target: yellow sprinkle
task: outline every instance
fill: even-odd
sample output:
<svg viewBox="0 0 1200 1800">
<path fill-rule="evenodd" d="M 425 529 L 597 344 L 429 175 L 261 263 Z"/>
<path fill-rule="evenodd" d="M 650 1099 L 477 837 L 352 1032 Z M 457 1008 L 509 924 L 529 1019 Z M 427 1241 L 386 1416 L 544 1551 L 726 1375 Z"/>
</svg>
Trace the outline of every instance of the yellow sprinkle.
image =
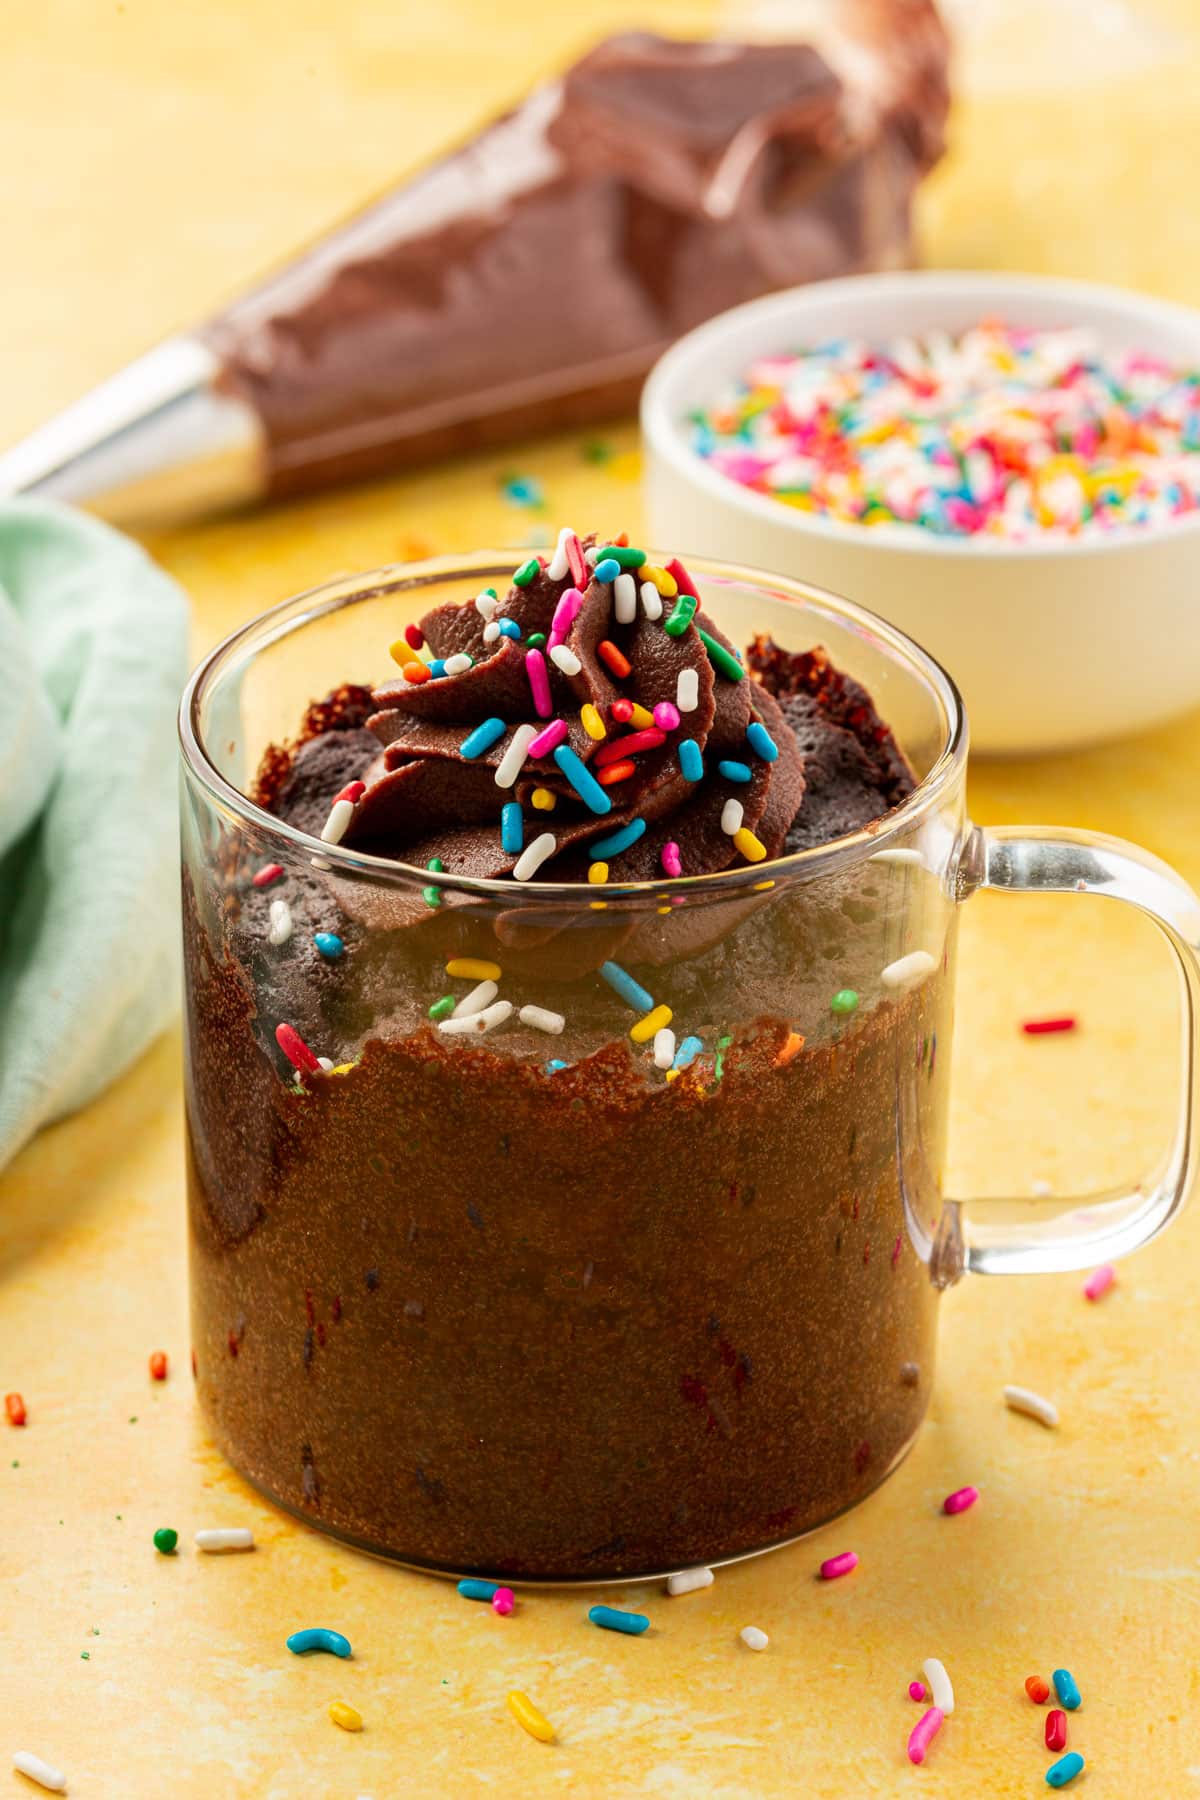
<svg viewBox="0 0 1200 1800">
<path fill-rule="evenodd" d="M 590 910 L 607 910 L 608 906 L 608 902 L 598 901 L 589 903 Z"/>
<path fill-rule="evenodd" d="M 674 598 L 678 592 L 677 581 L 665 569 L 646 563 L 636 572 L 641 580 L 649 580 L 663 598 Z"/>
<path fill-rule="evenodd" d="M 532 791 L 531 800 L 532 804 L 535 809 L 546 812 L 551 812 L 555 809 L 557 797 L 552 791 L 542 787 L 537 787 Z"/>
<path fill-rule="evenodd" d="M 666 1072 L 666 1079 L 669 1084 L 678 1078 L 681 1072 L 680 1070 L 672 1068 Z"/>
<path fill-rule="evenodd" d="M 752 831 L 743 826 L 733 836 L 734 847 L 750 862 L 762 861 L 766 855 L 765 847 Z"/>
<path fill-rule="evenodd" d="M 671 1007 L 662 1004 L 657 1006 L 632 1026 L 629 1035 L 635 1043 L 644 1043 L 653 1038 L 657 1031 L 669 1025 L 673 1017 Z"/>
<path fill-rule="evenodd" d="M 501 979 L 502 971 L 500 965 L 488 960 L 469 958 L 456 958 L 446 964 L 446 973 L 449 977 L 469 979 L 477 981 Z"/>
<path fill-rule="evenodd" d="M 519 1691 L 511 1691 L 506 1700 L 511 1712 L 521 1726 L 531 1735 L 540 1741 L 548 1743 L 553 1742 L 555 1738 L 554 1728 L 525 1694 Z"/>
<path fill-rule="evenodd" d="M 347 1062 L 336 1066 L 328 1073 L 335 1075 L 345 1075 L 352 1071 L 357 1065 L 353 1062 Z"/>
<path fill-rule="evenodd" d="M 647 729 L 654 726 L 653 712 L 635 702 L 632 707 L 632 717 L 631 722 L 639 729 Z"/>
<path fill-rule="evenodd" d="M 609 873 L 609 864 L 604 861 L 591 862 L 588 873 L 588 881 L 593 884 L 603 884 L 607 882 Z"/>
<path fill-rule="evenodd" d="M 401 637 L 389 645 L 389 654 L 394 661 L 402 667 L 407 664 L 422 661 L 421 656 L 405 638 Z"/>
<path fill-rule="evenodd" d="M 754 884 L 754 891 L 764 891 L 772 889 L 776 883 L 772 880 L 766 880 L 758 883 Z"/>
<path fill-rule="evenodd" d="M 353 1732 L 361 1731 L 363 1727 L 362 1716 L 354 1707 L 343 1701 L 334 1701 L 329 1704 L 328 1710 L 330 1719 L 342 1729 Z"/>
<path fill-rule="evenodd" d="M 662 916 L 668 916 L 673 910 L 669 903 L 660 906 L 656 909 L 657 913 Z"/>
<path fill-rule="evenodd" d="M 603 740 L 606 736 L 606 727 L 596 707 L 590 701 L 581 708 L 580 717 L 583 728 L 590 738 L 596 741 Z"/>
</svg>

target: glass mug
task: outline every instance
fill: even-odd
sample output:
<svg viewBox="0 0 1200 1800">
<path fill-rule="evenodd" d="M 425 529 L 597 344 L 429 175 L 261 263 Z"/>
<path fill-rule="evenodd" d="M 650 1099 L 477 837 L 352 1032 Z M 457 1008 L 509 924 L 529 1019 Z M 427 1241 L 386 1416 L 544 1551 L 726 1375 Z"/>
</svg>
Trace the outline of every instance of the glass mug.
<svg viewBox="0 0 1200 1800">
<path fill-rule="evenodd" d="M 264 749 L 291 737 L 306 705 L 341 679 L 382 675 L 388 643 L 430 606 L 508 581 L 512 557 L 484 552 L 337 580 L 278 606 L 227 639 L 190 680 L 181 712 L 190 1255 L 195 1382 L 213 1436 L 236 1469 L 281 1506 L 355 1545 L 421 1568 L 531 1580 L 622 1579 L 729 1560 L 782 1544 L 829 1520 L 878 1486 L 910 1448 L 931 1396 L 938 1292 L 965 1274 L 1070 1270 L 1126 1253 L 1156 1235 L 1183 1202 L 1192 1177 L 1200 904 L 1180 878 L 1146 852 L 1089 832 L 971 827 L 964 812 L 967 726 L 955 685 L 922 649 L 867 611 L 802 584 L 689 557 L 706 605 L 737 644 L 765 631 L 789 651 L 821 646 L 871 693 L 917 776 L 915 792 L 883 821 L 822 848 L 709 876 L 605 887 L 469 880 L 314 841 L 244 797 Z M 1115 896 L 1155 918 L 1175 953 L 1184 985 L 1182 1095 L 1175 1138 L 1158 1170 L 1131 1191 L 1004 1205 L 956 1201 L 941 1193 L 958 910 L 979 888 Z M 470 1041 L 429 1023 L 451 958 L 501 964 L 501 993 L 566 1014 L 578 1055 L 556 1057 L 557 1039 L 510 1025 Z M 629 1034 L 638 1017 L 597 971 L 615 962 L 703 1046 L 688 1067 L 664 1072 Z M 336 964 L 322 963 L 309 938 L 273 946 L 265 925 L 270 897 L 292 893 L 347 945 Z M 321 1070 L 298 1077 L 273 1035 L 296 1008 Z M 267 862 L 283 871 L 267 891 L 250 879 Z"/>
</svg>

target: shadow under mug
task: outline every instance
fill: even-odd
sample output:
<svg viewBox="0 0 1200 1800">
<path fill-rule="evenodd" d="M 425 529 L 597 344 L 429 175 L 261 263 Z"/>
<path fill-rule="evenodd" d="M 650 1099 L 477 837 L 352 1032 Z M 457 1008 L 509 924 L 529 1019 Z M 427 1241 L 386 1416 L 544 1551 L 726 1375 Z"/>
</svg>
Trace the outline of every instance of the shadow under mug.
<svg viewBox="0 0 1200 1800">
<path fill-rule="evenodd" d="M 965 816 L 966 724 L 955 685 L 923 650 L 867 611 L 800 583 L 689 558 L 706 606 L 736 643 L 764 631 L 791 652 L 818 646 L 870 691 L 918 777 L 913 795 L 879 823 L 813 851 L 709 876 L 622 886 L 617 858 L 605 887 L 473 880 L 316 842 L 245 798 L 259 759 L 337 679 L 373 680 L 402 627 L 432 606 L 508 580 L 511 558 L 485 552 L 342 578 L 276 607 L 226 640 L 194 674 L 182 704 L 188 1162 L 193 1339 L 198 1394 L 219 1446 L 245 1476 L 284 1508 L 361 1547 L 423 1568 L 523 1580 L 624 1579 L 745 1556 L 800 1536 L 857 1503 L 909 1449 L 932 1392 L 937 1292 L 963 1275 L 1069 1270 L 1127 1253 L 1159 1232 L 1183 1201 L 1193 1174 L 1200 903 L 1179 877 L 1145 851 L 1087 831 L 972 827 Z M 1160 1165 L 1132 1190 L 1008 1204 L 951 1200 L 941 1192 L 957 914 L 978 889 L 1116 898 L 1153 917 L 1176 955 L 1184 992 L 1179 1121 Z M 456 956 L 499 964 L 501 994 L 566 1016 L 561 1039 L 519 1023 L 469 1041 L 430 1022 L 430 1005 L 467 987 L 446 973 Z M 668 1069 L 600 969 L 616 963 L 699 1049 Z M 270 901 L 288 896 L 299 917 L 341 937 L 346 951 L 330 964 L 302 931 L 272 943 Z M 298 1025 L 323 1066 L 299 1077 L 276 1046 L 278 1024 Z M 267 862 L 282 872 L 265 890 L 251 876 Z"/>
</svg>

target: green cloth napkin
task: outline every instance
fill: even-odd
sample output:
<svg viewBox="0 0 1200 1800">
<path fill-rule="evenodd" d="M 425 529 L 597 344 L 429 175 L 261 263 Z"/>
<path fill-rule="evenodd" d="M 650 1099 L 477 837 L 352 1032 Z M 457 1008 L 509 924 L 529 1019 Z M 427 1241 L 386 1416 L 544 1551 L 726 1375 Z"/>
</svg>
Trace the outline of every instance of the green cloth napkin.
<svg viewBox="0 0 1200 1800">
<path fill-rule="evenodd" d="M 87 1103 L 140 1053 L 178 1008 L 175 714 L 187 666 L 187 606 L 182 592 L 134 543 L 89 517 L 33 499 L 0 503 L 0 1167 L 38 1128 Z"/>
</svg>

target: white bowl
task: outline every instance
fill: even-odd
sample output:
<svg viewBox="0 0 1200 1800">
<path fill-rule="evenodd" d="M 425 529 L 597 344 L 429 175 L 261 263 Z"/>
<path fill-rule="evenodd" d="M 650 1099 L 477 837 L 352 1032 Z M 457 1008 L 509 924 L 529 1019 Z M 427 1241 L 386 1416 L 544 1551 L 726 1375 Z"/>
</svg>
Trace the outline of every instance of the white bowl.
<svg viewBox="0 0 1200 1800">
<path fill-rule="evenodd" d="M 1153 725 L 1200 702 L 1200 513 L 1159 525 L 1115 530 L 1101 538 L 1020 542 L 942 537 L 904 526 L 862 527 L 796 511 L 719 474 L 689 447 L 684 419 L 689 408 L 712 405 L 754 358 L 843 335 L 877 341 L 938 328 L 957 333 L 990 314 L 1033 329 L 1082 323 L 1113 349 L 1142 349 L 1193 367 L 1200 366 L 1200 312 L 1100 285 L 1000 274 L 928 272 L 850 278 L 798 287 L 734 309 L 685 336 L 659 360 L 644 390 L 641 412 L 646 458 L 648 541 L 802 578 L 866 605 L 910 634 L 944 664 L 964 692 L 975 747 L 989 753 L 1031 753 L 1094 743 Z"/>
</svg>

